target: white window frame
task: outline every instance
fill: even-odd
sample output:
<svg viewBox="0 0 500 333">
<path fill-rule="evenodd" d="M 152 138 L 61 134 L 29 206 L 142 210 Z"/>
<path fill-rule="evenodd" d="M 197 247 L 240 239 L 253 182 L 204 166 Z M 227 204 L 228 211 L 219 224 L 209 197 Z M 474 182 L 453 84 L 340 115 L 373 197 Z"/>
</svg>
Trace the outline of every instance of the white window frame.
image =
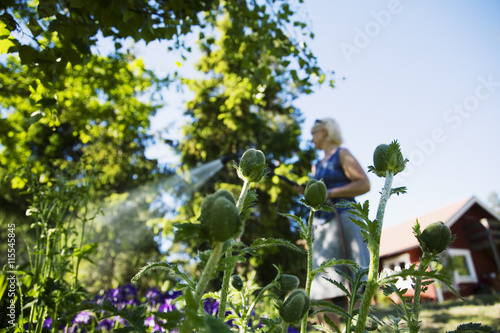
<svg viewBox="0 0 500 333">
<path fill-rule="evenodd" d="M 478 281 L 476 272 L 472 258 L 471 253 L 469 249 L 465 249 L 451 248 L 453 249 L 448 249 L 448 253 L 450 257 L 457 256 L 461 256 L 465 257 L 465 262 L 470 273 L 470 275 L 466 276 L 462 276 L 458 274 L 458 273 L 455 269 L 454 274 L 454 283 L 458 284 L 463 283 L 477 283 Z"/>
<path fill-rule="evenodd" d="M 404 269 L 411 267 L 410 254 L 408 253 L 404 253 L 389 259 L 385 259 L 382 264 L 384 269 L 388 269 L 394 263 L 394 272 L 400 272 Z M 400 277 L 396 283 L 396 286 L 400 289 L 412 289 L 412 281 L 409 276 L 404 279 Z M 406 267 L 401 267 L 399 264 L 404 263 Z"/>
<path fill-rule="evenodd" d="M 389 259 L 385 259 L 383 262 L 383 266 L 384 268 L 388 268 L 393 264 L 398 265 L 395 269 L 396 271 L 398 267 L 400 271 L 401 270 L 407 268 L 411 266 L 410 257 L 409 253 L 404 253 L 394 257 L 393 257 Z M 400 267 L 398 263 L 402 263 L 403 262 L 405 263 L 405 267 Z"/>
</svg>

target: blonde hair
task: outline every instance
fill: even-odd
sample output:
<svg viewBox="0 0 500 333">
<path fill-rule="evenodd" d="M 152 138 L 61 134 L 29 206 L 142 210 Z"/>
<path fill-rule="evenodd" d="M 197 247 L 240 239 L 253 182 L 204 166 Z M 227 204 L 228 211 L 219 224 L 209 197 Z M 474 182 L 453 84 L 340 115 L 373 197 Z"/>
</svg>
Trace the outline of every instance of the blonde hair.
<svg viewBox="0 0 500 333">
<path fill-rule="evenodd" d="M 322 128 L 326 130 L 327 132 L 327 138 L 328 142 L 333 143 L 340 146 L 343 142 L 343 140 L 341 132 L 340 127 L 338 124 L 334 119 L 330 118 L 325 118 L 320 120 L 316 120 L 315 125 L 314 123 L 314 128 Z"/>
</svg>

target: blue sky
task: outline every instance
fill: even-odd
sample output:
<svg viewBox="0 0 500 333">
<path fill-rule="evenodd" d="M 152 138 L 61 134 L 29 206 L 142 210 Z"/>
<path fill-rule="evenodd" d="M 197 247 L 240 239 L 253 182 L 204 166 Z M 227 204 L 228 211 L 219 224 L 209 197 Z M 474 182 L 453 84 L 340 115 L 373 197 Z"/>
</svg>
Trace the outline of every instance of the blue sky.
<svg viewBox="0 0 500 333">
<path fill-rule="evenodd" d="M 429 1 L 367 1 L 308 0 L 300 14 L 315 34 L 315 39 L 307 42 L 315 53 L 324 70 L 335 70 L 336 88 L 323 87 L 312 95 L 299 97 L 295 104 L 305 116 L 302 141 L 304 145 L 311 139 L 310 128 L 316 118 L 333 117 L 338 121 L 344 134 L 345 144 L 365 168 L 372 163 L 372 155 L 376 146 L 396 139 L 401 143 L 403 154 L 411 160 L 406 172 L 396 177 L 394 186 L 407 186 L 408 194 L 390 199 L 387 209 L 384 226 L 392 225 L 473 195 L 486 203 L 491 192 L 500 192 L 499 166 L 500 122 L 500 1 Z M 153 121 L 153 130 L 168 128 L 173 136 L 185 120 L 182 116 L 182 99 L 188 97 L 172 91 L 167 94 L 168 105 Z M 160 45 L 152 44 L 142 51 L 147 65 L 161 73 L 169 72 L 176 59 L 165 57 Z M 374 215 L 384 180 L 369 173 L 372 186 L 371 192 L 358 198 L 361 202 L 369 199 Z M 150 149 L 149 155 L 169 162 L 172 156 L 163 147 Z"/>
</svg>

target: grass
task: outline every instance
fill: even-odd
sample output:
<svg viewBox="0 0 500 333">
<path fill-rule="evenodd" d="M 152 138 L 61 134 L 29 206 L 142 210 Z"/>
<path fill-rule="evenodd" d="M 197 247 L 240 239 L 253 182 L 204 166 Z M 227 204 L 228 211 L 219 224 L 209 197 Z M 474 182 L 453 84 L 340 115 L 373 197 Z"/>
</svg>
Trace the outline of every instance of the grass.
<svg viewBox="0 0 500 333">
<path fill-rule="evenodd" d="M 440 303 L 423 303 L 421 307 L 420 317 L 421 323 L 421 333 L 442 333 L 455 330 L 460 324 L 464 324 L 472 322 L 489 326 L 500 331 L 500 295 L 484 295 L 467 298 L 467 302 L 460 300 L 451 300 Z M 378 309 L 376 313 L 378 318 L 383 318 L 389 315 L 398 316 L 394 306 L 385 306 Z"/>
</svg>

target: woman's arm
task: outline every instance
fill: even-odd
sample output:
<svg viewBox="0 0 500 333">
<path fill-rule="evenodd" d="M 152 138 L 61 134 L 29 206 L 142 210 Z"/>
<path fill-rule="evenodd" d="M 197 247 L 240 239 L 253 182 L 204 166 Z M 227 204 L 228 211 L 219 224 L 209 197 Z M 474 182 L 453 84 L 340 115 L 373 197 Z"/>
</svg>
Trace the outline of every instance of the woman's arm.
<svg viewBox="0 0 500 333">
<path fill-rule="evenodd" d="M 351 182 L 344 186 L 328 190 L 328 198 L 352 198 L 367 193 L 370 189 L 370 182 L 366 174 L 354 156 L 346 149 L 341 149 L 339 152 L 339 160 L 345 174 Z"/>
</svg>

